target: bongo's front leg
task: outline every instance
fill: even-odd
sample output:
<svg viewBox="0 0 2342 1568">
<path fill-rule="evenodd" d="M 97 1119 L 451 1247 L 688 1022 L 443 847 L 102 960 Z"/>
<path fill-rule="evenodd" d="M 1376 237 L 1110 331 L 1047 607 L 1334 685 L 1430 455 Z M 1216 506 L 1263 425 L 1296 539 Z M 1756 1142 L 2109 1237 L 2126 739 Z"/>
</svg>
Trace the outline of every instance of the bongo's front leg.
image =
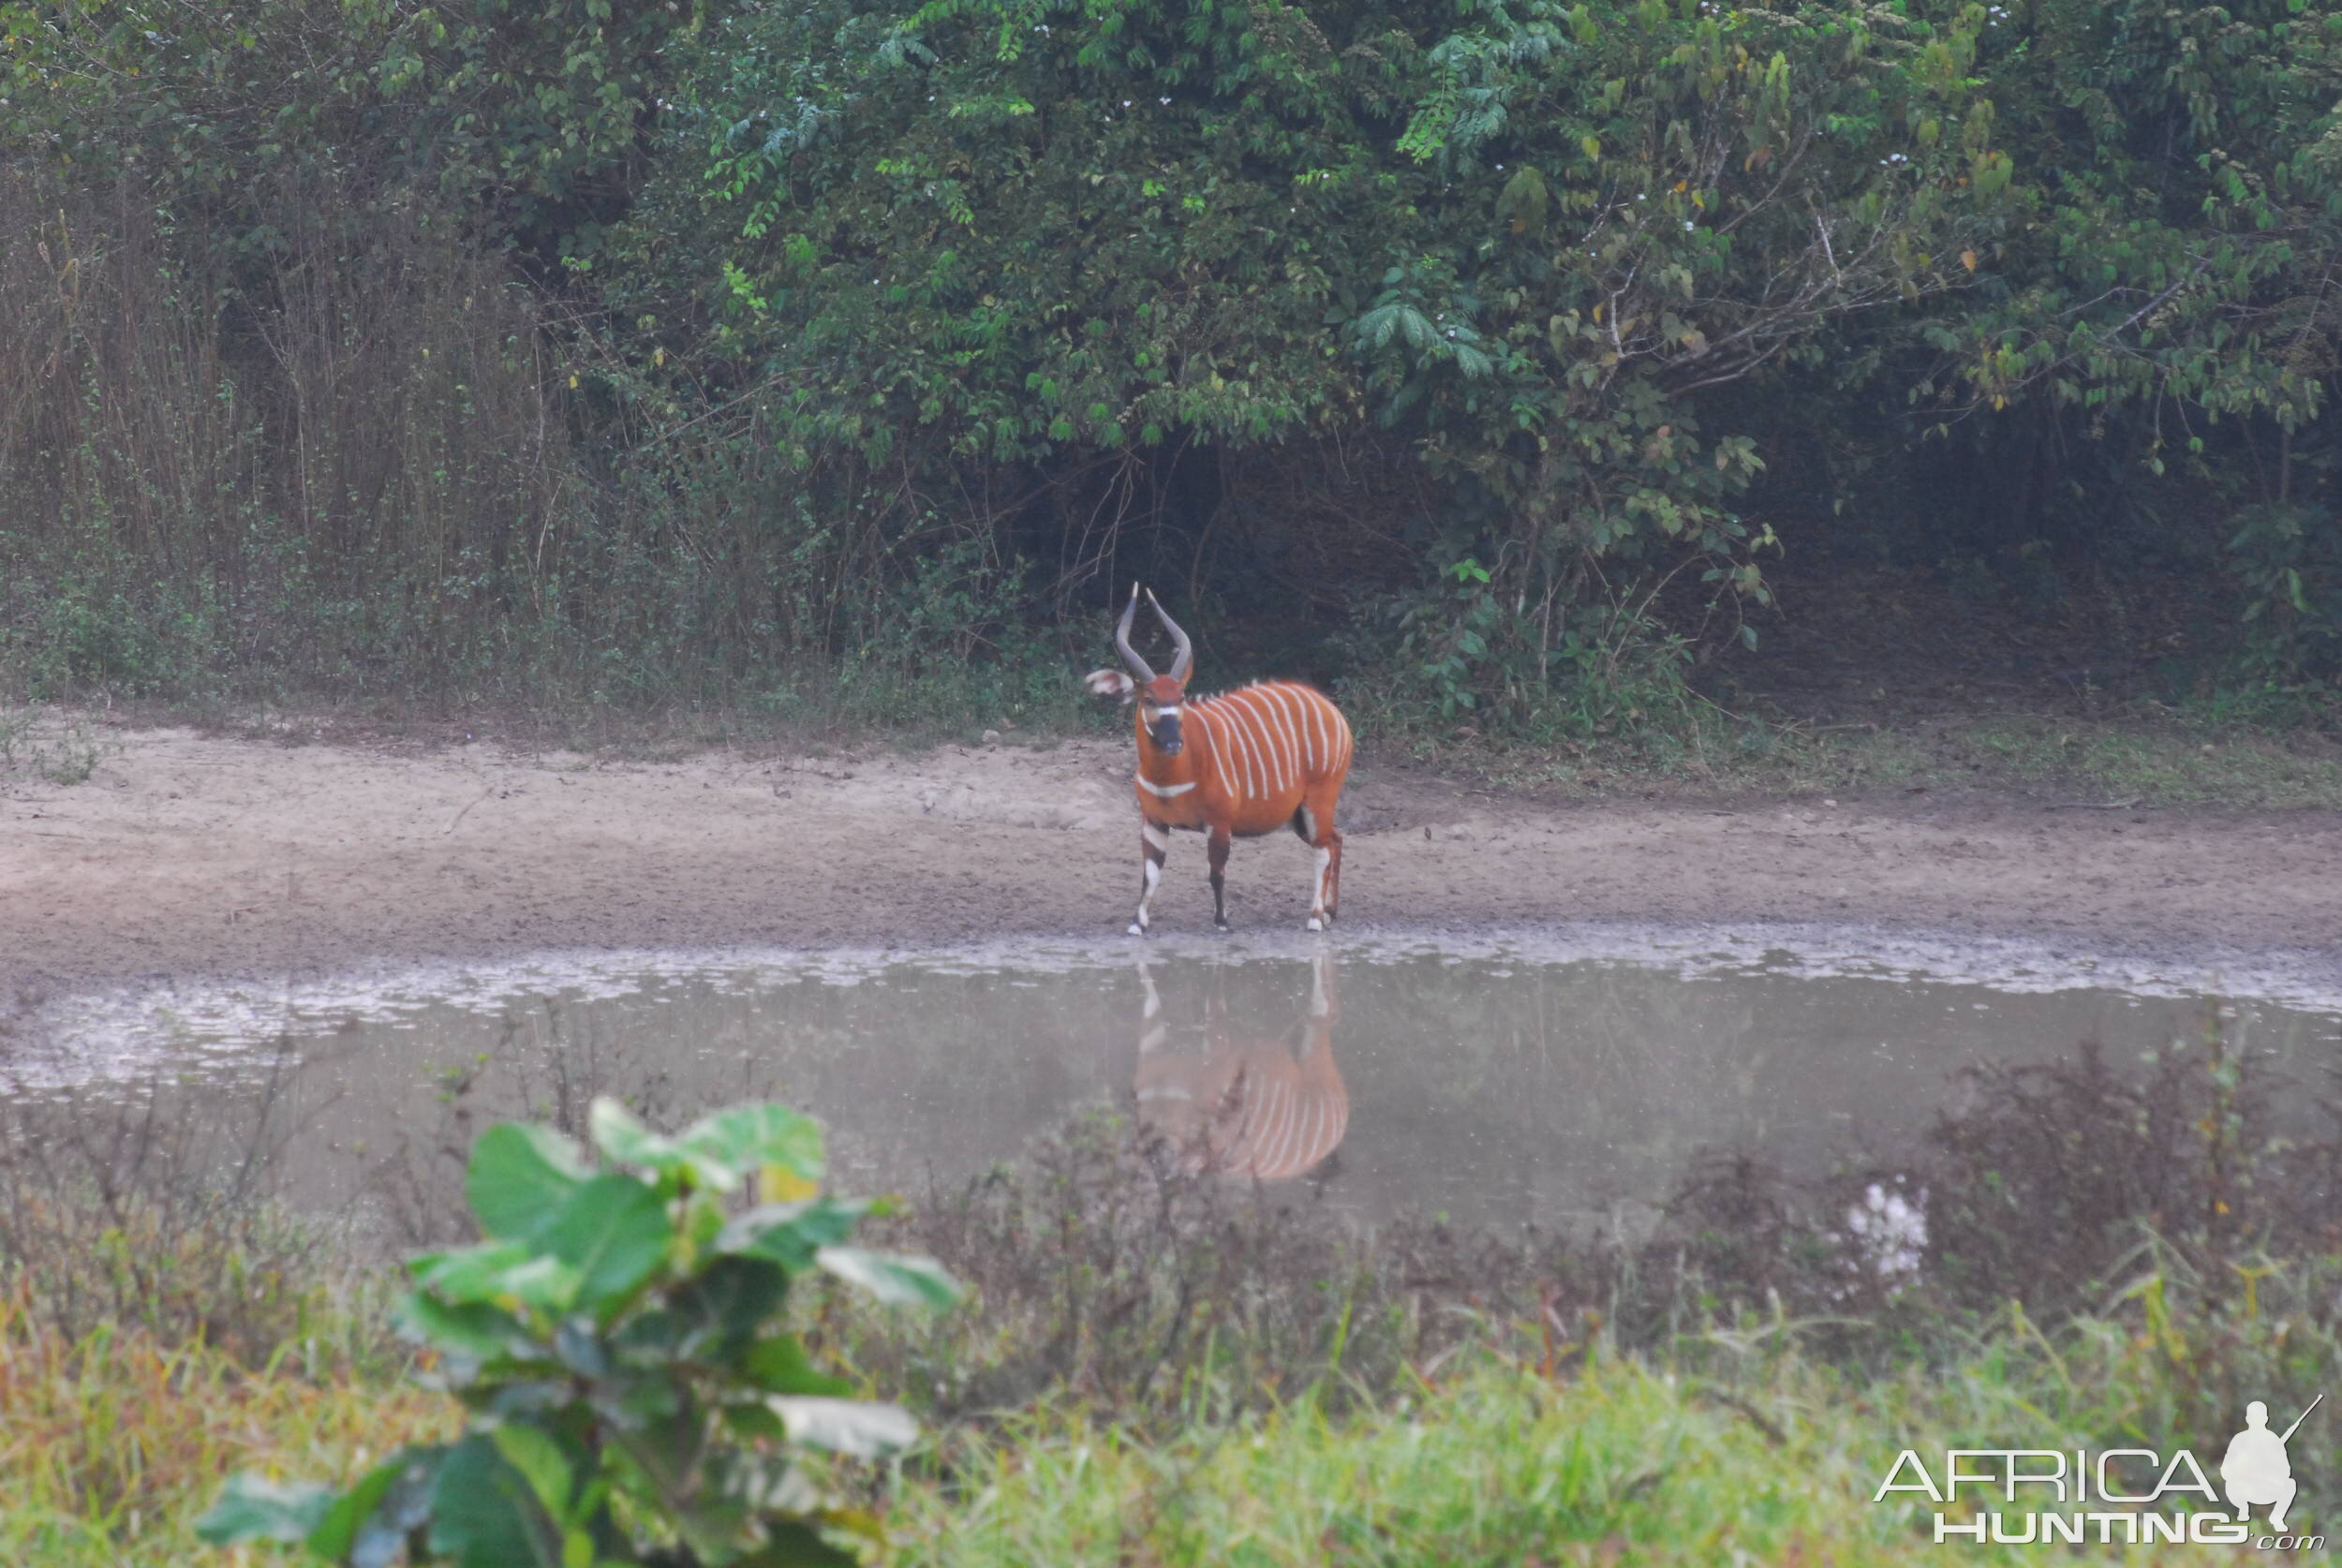
<svg viewBox="0 0 2342 1568">
<path fill-rule="evenodd" d="M 1142 817 L 1142 889 L 1135 913 L 1127 934 L 1145 935 L 1149 924 L 1149 904 L 1159 885 L 1167 855 L 1170 833 L 1166 829 Z"/>
<path fill-rule="evenodd" d="M 1231 929 L 1226 915 L 1224 898 L 1224 869 L 1229 854 L 1232 836 L 1232 829 L 1223 823 L 1210 826 L 1208 846 L 1208 859 L 1215 909 L 1214 920 L 1216 928 L 1223 932 Z"/>
</svg>

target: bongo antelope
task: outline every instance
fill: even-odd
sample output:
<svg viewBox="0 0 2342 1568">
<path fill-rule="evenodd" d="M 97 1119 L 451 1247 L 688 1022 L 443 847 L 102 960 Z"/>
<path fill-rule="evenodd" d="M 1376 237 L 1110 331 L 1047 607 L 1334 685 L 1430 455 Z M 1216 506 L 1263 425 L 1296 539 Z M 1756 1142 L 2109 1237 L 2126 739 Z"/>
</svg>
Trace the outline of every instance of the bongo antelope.
<svg viewBox="0 0 2342 1568">
<path fill-rule="evenodd" d="M 1334 827 L 1335 807 L 1354 753 L 1350 728 L 1332 702 L 1309 685 L 1286 680 L 1265 680 L 1192 702 L 1184 690 L 1193 659 L 1191 641 L 1149 592 L 1147 599 L 1175 645 L 1170 673 L 1157 676 L 1129 639 L 1141 590 L 1137 584 L 1117 627 L 1116 643 L 1132 673 L 1102 668 L 1084 678 L 1089 691 L 1135 705 L 1137 758 L 1134 790 L 1142 819 L 1142 891 L 1129 934 L 1144 935 L 1174 828 L 1206 832 L 1216 926 L 1227 930 L 1223 873 L 1232 836 L 1259 836 L 1288 826 L 1313 851 L 1308 930 L 1321 931 L 1337 914 L 1342 836 Z"/>
<path fill-rule="evenodd" d="M 1140 966 L 1144 1000 L 1135 1084 L 1139 1125 L 1167 1144 L 1187 1169 L 1269 1183 L 1303 1176 L 1331 1157 L 1345 1134 L 1350 1102 L 1332 1053 L 1331 1028 L 1340 1016 L 1331 957 L 1322 953 L 1315 959 L 1310 999 L 1304 1015 L 1281 1037 L 1239 1038 L 1230 1029 L 1224 997 L 1209 998 L 1201 1050 L 1172 1047 L 1162 1001 L 1147 966 Z"/>
</svg>

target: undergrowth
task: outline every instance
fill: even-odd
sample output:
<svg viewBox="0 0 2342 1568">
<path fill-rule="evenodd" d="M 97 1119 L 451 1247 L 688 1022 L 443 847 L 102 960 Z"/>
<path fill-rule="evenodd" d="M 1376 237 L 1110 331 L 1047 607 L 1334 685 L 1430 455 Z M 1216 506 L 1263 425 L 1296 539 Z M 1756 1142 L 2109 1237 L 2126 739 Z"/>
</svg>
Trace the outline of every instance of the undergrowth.
<svg viewBox="0 0 2342 1568">
<path fill-rule="evenodd" d="M 857 1388 L 917 1410 L 935 1435 L 894 1470 L 837 1477 L 887 1518 L 897 1561 L 936 1564 L 1932 1561 L 1940 1553 L 1908 1498 L 1869 1501 L 1899 1449 L 2189 1447 L 2211 1462 L 2249 1398 L 2296 1413 L 2342 1380 L 2342 1146 L 2329 1085 L 2276 1082 L 2214 1025 L 2128 1073 L 2091 1047 L 2042 1064 L 1976 1069 L 1922 1144 L 1797 1182 L 1728 1149 L 1698 1158 L 1653 1228 L 1629 1235 L 1461 1229 L 1421 1218 L 1360 1229 L 1313 1203 L 1215 1179 L 1119 1115 L 1084 1117 L 1010 1166 L 925 1192 L 874 1239 L 931 1253 L 972 1288 L 971 1302 L 936 1319 L 894 1314 L 817 1290 L 791 1302 L 815 1365 L 856 1368 Z M 436 1406 L 414 1398 L 362 1276 L 283 1244 L 297 1226 L 200 1206 L 124 1236 L 141 1269 L 107 1250 L 105 1220 L 61 1226 L 59 1202 L 106 1191 L 92 1168 L 6 1163 L 8 1272 L 0 1292 L 1 1560 L 40 1565 L 196 1561 L 186 1531 L 227 1467 L 342 1478 L 398 1442 L 444 1432 Z M 2297 1446 L 2298 1519 L 2322 1529 L 2342 1503 L 2322 1439 Z M 272 1295 L 250 1281 L 285 1267 L 310 1282 Z M 92 1138 L 73 1146 L 102 1165 L 127 1143 Z M 427 1163 L 415 1171 L 419 1200 L 445 1183 Z M 2091 1561 L 2155 1561 L 2115 1546 Z"/>
</svg>

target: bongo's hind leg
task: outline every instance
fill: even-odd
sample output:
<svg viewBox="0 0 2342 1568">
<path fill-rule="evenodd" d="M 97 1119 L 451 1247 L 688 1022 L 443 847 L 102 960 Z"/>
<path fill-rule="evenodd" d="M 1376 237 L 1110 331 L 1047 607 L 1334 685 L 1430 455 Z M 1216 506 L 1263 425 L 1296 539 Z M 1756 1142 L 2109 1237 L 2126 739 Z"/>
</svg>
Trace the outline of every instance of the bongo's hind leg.
<svg viewBox="0 0 2342 1568">
<path fill-rule="evenodd" d="M 1325 860 L 1324 884 L 1325 890 L 1325 918 L 1328 925 L 1337 917 L 1339 905 L 1339 891 L 1342 856 L 1343 836 L 1337 831 L 1329 827 L 1325 832 L 1323 848 L 1320 851 Z"/>
<path fill-rule="evenodd" d="M 1334 917 L 1341 836 L 1331 825 L 1330 803 L 1323 810 L 1307 802 L 1297 811 L 1293 824 L 1295 830 L 1312 848 L 1310 913 L 1304 928 L 1313 932 L 1325 929 Z"/>
</svg>

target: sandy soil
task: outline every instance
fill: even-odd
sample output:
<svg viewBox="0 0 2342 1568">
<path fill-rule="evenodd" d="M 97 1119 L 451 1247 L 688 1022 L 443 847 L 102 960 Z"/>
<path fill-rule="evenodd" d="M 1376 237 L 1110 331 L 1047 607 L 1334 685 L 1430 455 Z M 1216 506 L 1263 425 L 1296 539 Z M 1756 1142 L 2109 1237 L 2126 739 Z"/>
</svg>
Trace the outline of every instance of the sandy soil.
<svg viewBox="0 0 2342 1568">
<path fill-rule="evenodd" d="M 437 749 L 276 744 L 165 729 L 115 732 L 96 777 L 68 788 L 20 770 L 0 774 L 0 985 L 21 998 L 135 977 L 309 973 L 356 960 L 481 957 L 556 947 L 919 944 L 1011 933 L 1088 933 L 1119 944 L 1139 876 L 1127 747 L 1103 742 L 815 759 L 710 753 L 676 763 L 618 762 L 465 746 Z M 2028 936 L 2112 952 L 2289 950 L 2342 955 L 2342 817 L 2045 809 L 2040 802 L 1913 799 L 1716 805 L 1554 803 L 1503 796 L 1368 762 L 1344 795 L 1344 925 L 1384 929 L 1612 919 L 1839 921 L 1916 931 Z M 1282 836 L 1238 847 L 1230 870 L 1232 917 L 1241 925 L 1298 924 L 1305 909 L 1306 851 Z M 1206 927 L 1209 910 L 1200 839 L 1179 836 L 1156 912 L 1170 930 Z"/>
</svg>

